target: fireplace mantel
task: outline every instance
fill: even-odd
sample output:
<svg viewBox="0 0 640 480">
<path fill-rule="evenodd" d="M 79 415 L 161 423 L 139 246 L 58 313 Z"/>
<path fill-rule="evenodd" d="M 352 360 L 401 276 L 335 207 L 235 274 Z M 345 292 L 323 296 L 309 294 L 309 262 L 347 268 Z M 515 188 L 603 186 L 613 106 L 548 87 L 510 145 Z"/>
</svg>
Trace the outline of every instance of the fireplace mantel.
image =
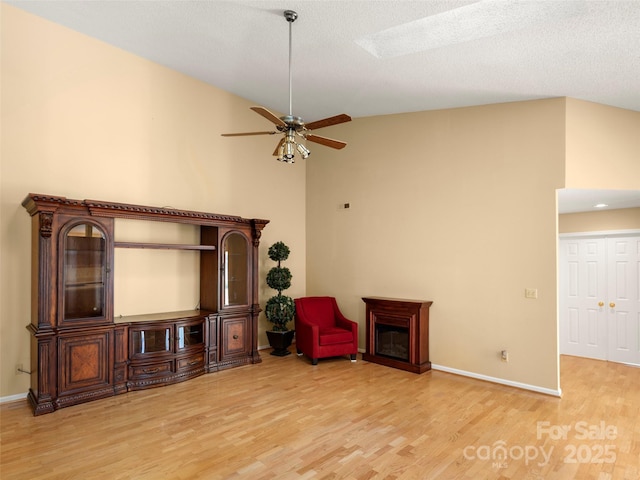
<svg viewBox="0 0 640 480">
<path fill-rule="evenodd" d="M 366 352 L 362 355 L 364 360 L 417 373 L 423 373 L 431 369 L 431 364 L 429 360 L 429 308 L 433 302 L 429 301 L 378 297 L 364 297 L 363 300 L 366 304 Z"/>
</svg>

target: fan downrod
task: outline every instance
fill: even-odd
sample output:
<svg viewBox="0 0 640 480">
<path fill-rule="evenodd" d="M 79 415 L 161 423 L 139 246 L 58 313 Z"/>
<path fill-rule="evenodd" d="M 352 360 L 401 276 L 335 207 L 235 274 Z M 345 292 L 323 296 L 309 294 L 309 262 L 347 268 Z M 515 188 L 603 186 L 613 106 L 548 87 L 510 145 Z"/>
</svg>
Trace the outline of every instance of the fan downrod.
<svg viewBox="0 0 640 480">
<path fill-rule="evenodd" d="M 292 110 L 292 24 L 298 17 L 298 13 L 292 10 L 284 10 L 284 16 L 289 25 L 289 114 L 279 117 L 265 108 L 258 106 L 251 107 L 252 110 L 274 124 L 276 131 L 264 131 L 240 133 L 221 134 L 225 136 L 272 135 L 279 132 L 285 135 L 280 140 L 273 154 L 280 161 L 293 163 L 296 149 L 305 160 L 311 153 L 304 145 L 295 141 L 295 135 L 299 136 L 308 141 L 336 149 L 343 149 L 347 144 L 341 141 L 308 133 L 309 131 L 351 121 L 351 117 L 345 114 L 337 115 L 312 122 L 306 125 L 301 117 L 293 115 Z"/>
<path fill-rule="evenodd" d="M 296 12 L 292 10 L 285 10 L 284 12 L 284 16 L 287 21 L 291 23 L 295 21 L 296 20 L 298 16 L 297 12 Z"/>
</svg>

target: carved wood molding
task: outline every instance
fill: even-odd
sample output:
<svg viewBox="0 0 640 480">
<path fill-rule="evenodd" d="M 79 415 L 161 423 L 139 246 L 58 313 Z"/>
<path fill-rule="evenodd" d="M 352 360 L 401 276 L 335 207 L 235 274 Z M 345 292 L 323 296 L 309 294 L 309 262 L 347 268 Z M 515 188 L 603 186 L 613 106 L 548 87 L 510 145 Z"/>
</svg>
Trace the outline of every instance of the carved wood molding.
<svg viewBox="0 0 640 480">
<path fill-rule="evenodd" d="M 51 214 L 59 208 L 64 207 L 76 209 L 85 208 L 94 216 L 114 218 L 123 218 L 184 223 L 204 225 L 233 225 L 242 224 L 251 225 L 254 233 L 260 231 L 270 221 L 261 219 L 247 219 L 239 216 L 219 214 L 188 210 L 183 210 L 166 207 L 156 207 L 86 199 L 82 200 L 70 199 L 59 196 L 29 193 L 22 204 L 32 216 L 39 212 L 41 216 L 41 233 L 43 237 L 50 236 L 51 226 Z M 45 211 L 49 218 L 43 218 Z M 256 238 L 259 240 L 259 233 Z"/>
<path fill-rule="evenodd" d="M 177 218 L 221 222 L 244 223 L 249 223 L 252 221 L 238 216 L 226 215 L 186 210 L 182 210 L 164 207 L 156 207 L 91 200 L 84 200 L 84 204 L 88 207 L 92 215 L 115 217 L 142 218 L 150 217 L 157 220 L 163 217 L 169 217 L 171 221 L 175 222 Z M 198 221 L 189 223 L 200 223 Z"/>
<path fill-rule="evenodd" d="M 39 212 L 55 212 L 60 206 L 71 207 L 75 207 L 82 206 L 82 201 L 78 200 L 67 199 L 66 197 L 29 193 L 23 201 L 22 205 L 28 212 L 32 216 Z"/>
<path fill-rule="evenodd" d="M 50 238 L 52 234 L 53 214 L 49 212 L 44 212 L 40 214 L 39 219 L 40 224 L 39 227 L 40 235 L 44 238 Z"/>
<path fill-rule="evenodd" d="M 252 227 L 253 247 L 259 247 L 262 230 L 268 221 L 262 220 L 252 220 Z"/>
</svg>

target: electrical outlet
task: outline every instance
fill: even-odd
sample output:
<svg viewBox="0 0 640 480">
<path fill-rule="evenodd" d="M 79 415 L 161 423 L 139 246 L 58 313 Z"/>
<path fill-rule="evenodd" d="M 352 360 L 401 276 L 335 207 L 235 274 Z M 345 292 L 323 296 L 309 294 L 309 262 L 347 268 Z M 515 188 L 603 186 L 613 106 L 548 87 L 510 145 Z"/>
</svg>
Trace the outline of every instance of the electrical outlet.
<svg viewBox="0 0 640 480">
<path fill-rule="evenodd" d="M 501 353 L 501 357 L 502 361 L 507 362 L 509 361 L 509 354 L 507 350 L 502 350 Z"/>
<path fill-rule="evenodd" d="M 534 288 L 525 288 L 525 298 L 533 299 L 537 299 L 538 297 L 538 290 Z"/>
</svg>

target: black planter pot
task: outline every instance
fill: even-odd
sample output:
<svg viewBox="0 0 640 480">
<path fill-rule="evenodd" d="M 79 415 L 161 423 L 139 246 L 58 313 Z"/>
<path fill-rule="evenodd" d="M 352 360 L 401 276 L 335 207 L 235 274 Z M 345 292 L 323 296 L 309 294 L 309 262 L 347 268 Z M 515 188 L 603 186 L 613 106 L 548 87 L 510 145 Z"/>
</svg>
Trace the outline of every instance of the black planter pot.
<svg viewBox="0 0 640 480">
<path fill-rule="evenodd" d="M 290 330 L 285 332 L 277 331 L 266 331 L 270 346 L 274 349 L 271 353 L 271 355 L 280 356 L 285 356 L 291 353 L 288 348 L 292 343 L 295 334 L 295 330 Z"/>
</svg>

